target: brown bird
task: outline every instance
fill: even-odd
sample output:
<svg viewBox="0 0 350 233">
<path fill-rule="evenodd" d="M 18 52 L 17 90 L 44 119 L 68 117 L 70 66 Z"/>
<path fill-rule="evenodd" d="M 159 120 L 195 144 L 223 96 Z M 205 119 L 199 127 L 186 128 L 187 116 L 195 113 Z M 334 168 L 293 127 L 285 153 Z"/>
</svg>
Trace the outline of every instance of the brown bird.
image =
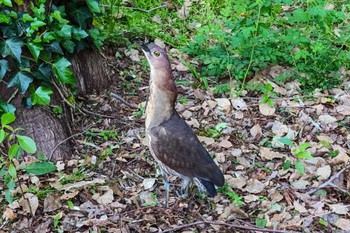
<svg viewBox="0 0 350 233">
<path fill-rule="evenodd" d="M 159 165 L 161 169 L 164 181 L 165 193 L 166 197 L 165 206 L 168 207 L 169 187 L 168 175 L 174 175 L 182 178 L 181 193 L 183 196 L 187 195 L 187 187 L 192 180 L 202 191 L 206 190 L 209 196 L 213 197 L 217 194 L 215 186 L 224 186 L 224 176 L 218 167 L 198 139 L 194 132 L 180 116 L 175 109 L 175 104 L 177 97 L 177 91 L 168 57 L 164 50 L 155 44 L 140 44 L 150 66 L 150 93 L 146 109 L 146 134 L 148 145 L 152 155 Z"/>
</svg>

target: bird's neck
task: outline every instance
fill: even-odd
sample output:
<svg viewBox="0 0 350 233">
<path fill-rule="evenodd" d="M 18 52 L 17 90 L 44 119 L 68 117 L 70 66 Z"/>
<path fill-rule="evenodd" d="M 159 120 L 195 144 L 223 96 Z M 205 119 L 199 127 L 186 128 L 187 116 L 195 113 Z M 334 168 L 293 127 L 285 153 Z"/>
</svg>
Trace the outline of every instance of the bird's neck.
<svg viewBox="0 0 350 233">
<path fill-rule="evenodd" d="M 167 120 L 171 117 L 175 110 L 175 103 L 177 96 L 177 90 L 171 72 L 167 74 L 163 73 L 154 73 L 151 69 L 150 90 L 150 95 L 147 103 L 146 112 L 146 129 L 149 129 L 162 123 Z"/>
</svg>

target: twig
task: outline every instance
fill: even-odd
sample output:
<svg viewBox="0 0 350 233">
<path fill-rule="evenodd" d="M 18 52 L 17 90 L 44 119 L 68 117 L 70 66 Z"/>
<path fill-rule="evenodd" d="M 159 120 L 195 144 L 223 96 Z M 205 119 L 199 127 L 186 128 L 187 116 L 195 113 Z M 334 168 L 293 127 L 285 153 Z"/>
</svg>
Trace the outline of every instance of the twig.
<svg viewBox="0 0 350 233">
<path fill-rule="evenodd" d="M 51 161 L 52 156 L 55 150 L 61 145 L 72 138 L 80 135 L 84 133 L 85 133 L 86 129 L 85 131 L 78 133 L 72 135 L 68 137 L 62 141 L 57 144 L 52 150 L 48 158 L 49 161 Z"/>
<path fill-rule="evenodd" d="M 115 98 L 124 104 L 133 109 L 138 109 L 138 106 L 137 106 L 133 104 L 129 103 L 120 96 L 112 92 L 111 91 L 111 96 Z"/>
<path fill-rule="evenodd" d="M 340 188 L 333 183 L 332 184 L 333 180 L 334 180 L 340 176 L 340 174 L 341 174 L 345 171 L 350 168 L 350 164 L 348 165 L 340 170 L 340 171 L 333 175 L 330 179 L 318 186 L 318 187 L 307 192 L 308 195 L 310 195 L 322 188 L 327 187 L 325 186 L 330 186 L 335 187 L 344 192 L 348 192 Z"/>
<path fill-rule="evenodd" d="M 75 106 L 68 101 L 65 97 L 63 93 L 62 93 L 60 89 L 55 82 L 52 82 L 53 86 L 54 86 L 61 97 L 65 103 L 69 105 L 72 109 L 75 109 Z"/>
<path fill-rule="evenodd" d="M 184 228 L 191 227 L 196 225 L 207 224 L 218 225 L 222 225 L 231 228 L 241 229 L 254 231 L 267 232 L 283 233 L 292 232 L 290 231 L 279 230 L 265 229 L 266 228 L 249 227 L 240 225 L 232 224 L 224 222 L 206 221 L 199 221 L 191 223 L 182 225 L 182 226 L 177 227 L 163 231 L 162 231 L 163 233 L 170 232 L 174 232 Z"/>
</svg>

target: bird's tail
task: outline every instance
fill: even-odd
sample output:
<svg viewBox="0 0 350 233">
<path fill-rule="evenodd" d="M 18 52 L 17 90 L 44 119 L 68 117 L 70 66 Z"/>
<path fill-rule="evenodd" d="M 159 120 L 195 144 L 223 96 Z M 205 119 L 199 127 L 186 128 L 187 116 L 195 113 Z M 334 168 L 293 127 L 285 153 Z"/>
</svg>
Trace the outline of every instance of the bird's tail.
<svg viewBox="0 0 350 233">
<path fill-rule="evenodd" d="M 209 196 L 213 197 L 216 196 L 217 192 L 215 187 L 213 183 L 209 181 L 203 179 L 199 179 L 201 183 L 205 188 L 207 191 L 209 195 Z"/>
</svg>

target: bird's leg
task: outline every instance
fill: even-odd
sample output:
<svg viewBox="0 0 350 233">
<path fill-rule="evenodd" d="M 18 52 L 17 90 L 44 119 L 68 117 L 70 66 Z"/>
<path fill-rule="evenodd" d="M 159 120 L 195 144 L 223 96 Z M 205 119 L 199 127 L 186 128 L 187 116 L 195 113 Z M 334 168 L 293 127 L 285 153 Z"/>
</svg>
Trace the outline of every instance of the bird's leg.
<svg viewBox="0 0 350 233">
<path fill-rule="evenodd" d="M 182 199 L 183 198 L 187 198 L 188 196 L 188 187 L 191 181 L 191 179 L 187 177 L 183 177 L 181 187 L 181 191 L 180 191 Z"/>
<path fill-rule="evenodd" d="M 165 193 L 165 207 L 168 208 L 169 191 L 169 183 L 168 174 L 165 169 L 162 169 L 162 173 L 164 185 Z"/>
</svg>

